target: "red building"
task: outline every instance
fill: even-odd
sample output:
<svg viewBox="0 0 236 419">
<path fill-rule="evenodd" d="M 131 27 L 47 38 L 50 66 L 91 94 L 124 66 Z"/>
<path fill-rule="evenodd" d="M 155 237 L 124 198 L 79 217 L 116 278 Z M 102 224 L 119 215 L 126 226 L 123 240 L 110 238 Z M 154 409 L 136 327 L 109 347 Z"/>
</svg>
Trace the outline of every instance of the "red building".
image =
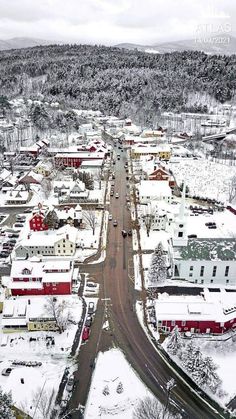
<svg viewBox="0 0 236 419">
<path fill-rule="evenodd" d="M 228 293 L 224 290 L 211 292 L 205 288 L 202 295 L 195 296 L 187 295 L 189 296 L 164 295 L 160 295 L 155 305 L 156 320 L 159 330 L 168 333 L 172 331 L 175 326 L 178 326 L 179 332 L 186 332 L 208 334 L 222 334 L 228 330 L 236 328 L 236 296 L 231 295 L 235 293 Z"/>
<path fill-rule="evenodd" d="M 73 167 L 78 168 L 84 160 L 97 160 L 103 158 L 105 158 L 105 153 L 97 153 L 93 152 L 89 153 L 85 152 L 82 152 L 78 153 L 61 153 L 63 154 L 58 153 L 55 157 L 55 166 L 60 167 L 60 166 L 69 167 Z"/>
<path fill-rule="evenodd" d="M 12 296 L 35 295 L 64 295 L 71 294 L 73 272 L 74 268 L 72 261 L 42 261 L 40 258 L 34 257 L 28 260 L 17 260 L 12 262 L 10 280 L 8 284 L 8 288 L 11 292 Z"/>
<path fill-rule="evenodd" d="M 150 175 L 149 173 L 148 179 L 151 180 L 164 181 L 168 181 L 170 187 L 174 187 L 176 184 L 174 179 L 172 175 L 166 170 L 162 167 L 161 166 L 159 167 L 154 169 L 154 170 Z"/>
<path fill-rule="evenodd" d="M 29 221 L 30 229 L 32 231 L 43 231 L 48 230 L 48 225 L 46 224 L 44 224 L 44 219 L 45 217 L 43 213 L 38 212 L 33 215 Z"/>
</svg>

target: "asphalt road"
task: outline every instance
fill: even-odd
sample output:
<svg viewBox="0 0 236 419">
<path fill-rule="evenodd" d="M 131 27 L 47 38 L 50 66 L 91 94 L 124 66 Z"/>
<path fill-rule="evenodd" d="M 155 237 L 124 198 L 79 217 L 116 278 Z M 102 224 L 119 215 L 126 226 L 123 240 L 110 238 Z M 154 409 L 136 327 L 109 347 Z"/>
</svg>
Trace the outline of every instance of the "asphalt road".
<svg viewBox="0 0 236 419">
<path fill-rule="evenodd" d="M 76 408 L 80 404 L 85 406 L 95 359 L 99 351 L 104 351 L 115 345 L 123 351 L 128 361 L 137 372 L 140 377 L 161 402 L 165 404 L 167 396 L 166 386 L 169 379 L 174 378 L 176 386 L 172 389 L 170 397 L 170 407 L 182 413 L 184 418 L 199 419 L 208 419 L 229 417 L 220 412 L 220 408 L 215 410 L 203 401 L 175 372 L 163 359 L 162 355 L 158 352 L 147 338 L 137 318 L 134 307 L 136 299 L 140 299 L 130 278 L 130 267 L 132 263 L 132 245 L 130 237 L 122 238 L 121 229 L 130 229 L 130 215 L 126 208 L 125 199 L 127 188 L 126 174 L 124 167 L 125 153 L 121 153 L 121 160 L 116 163 L 115 193 L 119 192 L 119 199 L 111 198 L 110 212 L 118 222 L 118 227 L 113 227 L 111 220 L 109 227 L 106 260 L 100 264 L 87 265 L 83 267 L 84 271 L 89 273 L 100 285 L 100 297 L 89 341 L 81 347 L 78 359 L 79 367 L 76 375 L 77 379 L 70 403 L 70 409 Z M 110 326 L 109 331 L 102 329 L 102 325 L 107 318 Z M 78 419 L 78 414 L 74 413 L 73 417 Z"/>
</svg>

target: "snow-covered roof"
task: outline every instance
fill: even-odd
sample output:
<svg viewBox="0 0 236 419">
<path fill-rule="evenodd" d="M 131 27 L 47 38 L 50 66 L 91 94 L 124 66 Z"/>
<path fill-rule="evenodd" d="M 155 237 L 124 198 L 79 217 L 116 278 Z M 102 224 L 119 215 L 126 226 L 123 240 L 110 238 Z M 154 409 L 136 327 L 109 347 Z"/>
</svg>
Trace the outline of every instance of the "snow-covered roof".
<svg viewBox="0 0 236 419">
<path fill-rule="evenodd" d="M 56 158 L 77 158 L 84 159 L 88 158 L 97 159 L 101 159 L 101 153 L 89 152 L 83 152 L 79 151 L 81 152 L 63 153 L 57 153 L 55 157 Z M 104 153 L 105 155 L 105 152 Z"/>
<path fill-rule="evenodd" d="M 69 240 L 70 242 L 75 243 L 77 237 L 78 231 L 76 228 L 69 225 L 66 225 L 57 230 L 49 230 L 45 231 L 31 232 L 31 236 L 27 239 L 25 239 L 18 241 L 18 246 L 22 246 L 26 248 L 28 248 L 31 246 L 36 246 L 41 247 L 48 246 L 52 246 L 60 240 L 63 239 Z"/>
<path fill-rule="evenodd" d="M 227 239 L 189 239 L 187 246 L 182 247 L 177 250 L 181 259 L 188 260 L 222 260 L 226 261 L 231 260 L 236 260 L 236 243 L 234 238 L 229 238 Z"/>
<path fill-rule="evenodd" d="M 236 293 L 228 293 L 224 290 L 217 292 L 210 292 L 206 289 L 204 289 L 203 295 L 168 295 L 167 293 L 159 294 L 157 300 L 155 300 L 155 308 L 157 321 L 166 320 L 179 320 L 184 321 L 188 320 L 201 321 L 208 321 L 225 322 L 230 320 L 236 318 Z"/>
<path fill-rule="evenodd" d="M 103 159 L 98 159 L 96 160 L 84 160 L 81 164 L 80 168 L 83 169 L 85 167 L 101 167 L 103 164 Z"/>
<path fill-rule="evenodd" d="M 143 153 L 148 154 L 152 155 L 151 154 L 162 152 L 170 152 L 171 150 L 171 149 L 169 144 L 160 144 L 152 146 L 148 145 L 143 145 L 139 147 L 135 146 L 137 145 L 131 147 L 133 153 L 138 154 L 138 153 L 142 154 Z"/>
<path fill-rule="evenodd" d="M 146 196 L 153 197 L 158 196 L 162 197 L 171 196 L 172 194 L 170 186 L 168 181 L 162 181 L 160 182 L 148 180 L 142 180 L 138 186 L 138 188 L 140 196 Z"/>
</svg>

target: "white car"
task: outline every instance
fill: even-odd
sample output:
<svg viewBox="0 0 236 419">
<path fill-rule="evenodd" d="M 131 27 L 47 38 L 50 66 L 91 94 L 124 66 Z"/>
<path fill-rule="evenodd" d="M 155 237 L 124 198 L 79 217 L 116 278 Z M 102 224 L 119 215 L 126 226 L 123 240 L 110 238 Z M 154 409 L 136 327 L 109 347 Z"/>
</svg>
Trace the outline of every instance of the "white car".
<svg viewBox="0 0 236 419">
<path fill-rule="evenodd" d="M 115 198 L 119 198 L 119 193 L 116 193 L 115 196 Z"/>
<path fill-rule="evenodd" d="M 113 217 L 112 218 L 112 214 L 109 214 L 108 219 L 110 221 L 111 221 Z"/>
</svg>

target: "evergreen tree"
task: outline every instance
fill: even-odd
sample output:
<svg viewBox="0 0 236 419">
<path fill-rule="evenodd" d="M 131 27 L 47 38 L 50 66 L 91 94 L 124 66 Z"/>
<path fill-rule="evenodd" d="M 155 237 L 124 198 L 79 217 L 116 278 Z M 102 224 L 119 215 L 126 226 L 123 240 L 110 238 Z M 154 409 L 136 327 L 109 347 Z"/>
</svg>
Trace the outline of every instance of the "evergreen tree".
<svg viewBox="0 0 236 419">
<path fill-rule="evenodd" d="M 159 285 L 160 284 L 164 283 L 167 277 L 167 273 L 166 262 L 162 244 L 160 241 L 152 256 L 151 263 L 148 274 L 148 286 L 151 287 L 155 287 Z"/>
<path fill-rule="evenodd" d="M 10 393 L 3 393 L 2 389 L 0 387 L 0 418 L 3 419 L 14 419 L 15 417 L 15 415 L 11 407 L 12 405 L 12 398 Z"/>
<path fill-rule="evenodd" d="M 181 350 L 182 346 L 182 341 L 181 336 L 179 331 L 178 326 L 175 326 L 168 338 L 167 348 L 170 353 L 174 355 L 175 355 Z"/>
<path fill-rule="evenodd" d="M 57 215 L 54 209 L 53 210 L 49 210 L 46 215 L 44 219 L 44 224 L 48 226 L 48 228 L 53 230 L 57 228 L 58 228 L 59 222 L 58 216 Z"/>
<path fill-rule="evenodd" d="M 213 361 L 211 357 L 207 356 L 202 361 L 200 370 L 198 373 L 197 379 L 196 381 L 199 386 L 203 386 L 208 388 L 214 393 L 215 393 L 219 390 L 221 385 L 221 381 L 216 371 L 217 370 L 217 366 L 216 365 Z"/>
</svg>

